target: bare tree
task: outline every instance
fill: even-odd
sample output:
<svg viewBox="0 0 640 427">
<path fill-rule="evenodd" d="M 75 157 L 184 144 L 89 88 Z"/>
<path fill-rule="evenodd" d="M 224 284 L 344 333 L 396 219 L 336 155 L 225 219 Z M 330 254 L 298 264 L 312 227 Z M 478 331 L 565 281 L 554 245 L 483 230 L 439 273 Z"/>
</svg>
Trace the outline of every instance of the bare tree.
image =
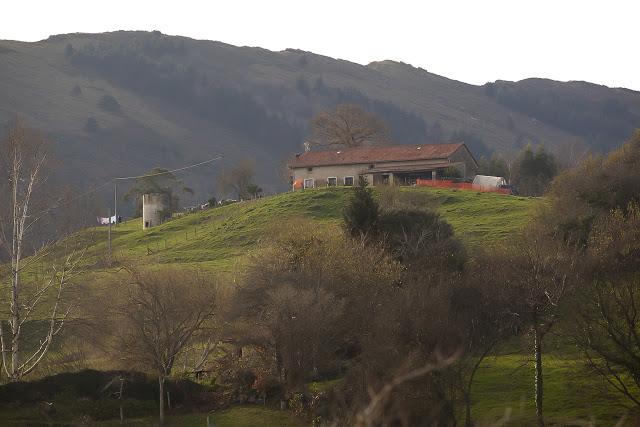
<svg viewBox="0 0 640 427">
<path fill-rule="evenodd" d="M 505 300 L 511 311 L 519 317 L 523 327 L 529 328 L 533 336 L 535 393 L 536 413 L 538 425 L 544 426 L 543 409 L 543 341 L 547 333 L 556 325 L 559 318 L 560 308 L 572 291 L 576 280 L 577 270 L 576 265 L 577 253 L 572 247 L 561 240 L 545 234 L 543 230 L 532 227 L 519 239 L 515 239 L 502 255 L 495 258 L 501 268 L 495 273 L 500 275 L 502 286 L 497 291 Z"/>
<path fill-rule="evenodd" d="M 640 207 L 632 202 L 625 211 L 618 209 L 596 221 L 589 240 L 589 245 L 584 257 L 586 266 L 584 285 L 581 289 L 581 297 L 574 313 L 572 333 L 578 346 L 584 353 L 590 367 L 604 378 L 612 387 L 625 396 L 636 406 L 640 406 L 640 320 L 638 312 L 640 305 L 640 280 L 637 275 L 640 270 Z"/>
<path fill-rule="evenodd" d="M 357 105 L 347 104 L 338 105 L 335 110 L 320 112 L 311 119 L 311 143 L 318 146 L 327 147 L 335 146 L 356 147 L 366 144 L 383 144 L 389 142 L 389 131 L 386 124 L 374 114 L 367 112 Z"/>
<path fill-rule="evenodd" d="M 360 427 L 373 427 L 381 424 L 381 421 L 385 419 L 385 406 L 388 406 L 393 394 L 394 390 L 406 383 L 416 380 L 426 375 L 443 369 L 455 362 L 457 355 L 455 354 L 445 358 L 439 357 L 437 361 L 395 376 L 387 382 L 377 391 L 369 390 L 370 399 L 367 405 L 356 413 L 353 417 L 353 425 Z"/>
<path fill-rule="evenodd" d="M 248 199 L 255 195 L 259 194 L 258 190 L 263 191 L 254 183 L 255 175 L 255 165 L 253 161 L 248 159 L 244 159 L 231 169 L 221 172 L 217 179 L 217 185 L 219 190 L 227 194 L 234 193 L 241 199 Z"/>
<path fill-rule="evenodd" d="M 41 219 L 46 216 L 47 210 L 42 210 L 42 187 L 47 178 L 48 145 L 42 135 L 30 130 L 18 118 L 10 128 L 0 147 L 0 245 L 10 260 L 9 312 L 8 321 L 11 330 L 9 340 L 5 339 L 0 320 L 0 334 L 4 369 L 11 381 L 17 381 L 32 371 L 43 359 L 47 353 L 54 338 L 60 331 L 69 312 L 70 307 L 65 310 L 61 307 L 64 288 L 75 273 L 82 257 L 80 252 L 73 251 L 60 262 L 52 263 L 48 277 L 43 283 L 34 283 L 33 279 L 27 281 L 23 278 L 28 269 L 43 261 L 51 249 L 46 247 L 33 254 L 26 253 L 26 243 L 30 232 L 34 230 Z M 41 316 L 42 305 L 46 302 L 51 304 L 48 327 L 36 348 L 26 350 L 27 354 L 24 360 L 22 328 L 37 310 Z M 7 362 L 7 352 L 11 356 Z"/>
<path fill-rule="evenodd" d="M 370 317 L 382 308 L 374 295 L 386 292 L 398 278 L 399 266 L 379 247 L 364 247 L 354 240 L 345 238 L 336 228 L 309 228 L 306 222 L 290 220 L 269 239 L 264 240 L 269 243 L 252 257 L 242 284 L 235 295 L 234 316 L 237 324 L 245 325 L 241 336 L 266 349 L 273 357 L 269 357 L 269 368 L 289 392 L 299 391 L 308 380 L 340 369 L 341 355 L 349 345 L 357 340 L 371 324 Z M 345 254 L 336 258 L 336 253 Z"/>
<path fill-rule="evenodd" d="M 170 375 L 180 353 L 193 343 L 197 334 L 207 327 L 207 322 L 213 318 L 216 308 L 216 288 L 212 280 L 200 273 L 174 269 L 158 271 L 144 271 L 134 268 L 128 268 L 128 280 L 122 281 L 121 300 L 115 303 L 111 319 L 110 329 L 114 338 L 111 350 L 120 355 L 124 362 L 145 370 L 150 370 L 158 377 L 159 387 L 159 410 L 160 424 L 164 423 L 165 382 Z"/>
<path fill-rule="evenodd" d="M 499 289 L 500 283 L 498 270 L 503 267 L 499 264 L 494 262 L 489 255 L 481 252 L 476 254 L 472 263 L 467 267 L 465 276 L 461 283 L 450 286 L 450 308 L 449 313 L 450 323 L 456 326 L 456 332 L 460 335 L 461 353 L 458 359 L 451 367 L 456 379 L 456 385 L 462 396 L 465 407 L 465 425 L 469 427 L 474 425 L 472 414 L 472 388 L 476 374 L 485 358 L 494 351 L 501 341 L 515 334 L 518 318 L 510 309 L 511 305 L 501 294 Z"/>
</svg>

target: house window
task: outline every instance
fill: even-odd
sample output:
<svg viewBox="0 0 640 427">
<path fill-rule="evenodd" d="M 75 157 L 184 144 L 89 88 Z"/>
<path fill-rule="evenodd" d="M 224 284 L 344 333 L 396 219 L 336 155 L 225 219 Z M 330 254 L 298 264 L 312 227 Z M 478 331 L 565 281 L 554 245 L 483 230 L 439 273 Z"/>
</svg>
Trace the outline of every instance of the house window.
<svg viewBox="0 0 640 427">
<path fill-rule="evenodd" d="M 313 171 L 313 167 L 308 167 L 307 170 L 308 172 L 312 172 Z"/>
<path fill-rule="evenodd" d="M 314 180 L 313 178 L 309 178 L 304 180 L 304 188 L 313 188 L 314 186 Z"/>
<path fill-rule="evenodd" d="M 344 185 L 347 186 L 353 186 L 354 184 L 354 177 L 352 176 L 347 176 L 349 177 L 344 177 Z"/>
<path fill-rule="evenodd" d="M 328 177 L 327 180 L 327 186 L 331 187 L 333 186 L 337 186 L 337 177 Z"/>
</svg>

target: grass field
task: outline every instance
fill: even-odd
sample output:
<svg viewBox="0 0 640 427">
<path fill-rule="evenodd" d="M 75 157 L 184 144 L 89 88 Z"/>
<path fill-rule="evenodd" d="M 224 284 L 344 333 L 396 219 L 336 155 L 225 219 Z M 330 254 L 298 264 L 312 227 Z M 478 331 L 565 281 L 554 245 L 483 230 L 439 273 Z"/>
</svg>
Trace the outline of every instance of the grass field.
<svg viewBox="0 0 640 427">
<path fill-rule="evenodd" d="M 258 405 L 243 405 L 210 414 L 194 414 L 179 416 L 173 416 L 167 417 L 165 426 L 196 427 L 207 427 L 207 416 L 211 425 L 217 427 L 254 427 L 258 426 L 269 427 L 298 427 L 304 425 L 301 421 L 292 415 L 287 411 L 282 411 Z M 138 426 L 149 426 L 157 424 L 157 418 L 150 417 L 129 420 L 125 425 Z M 104 426 L 117 426 L 122 425 L 117 421 L 113 422 L 107 422 L 97 423 L 97 425 Z"/>
<path fill-rule="evenodd" d="M 196 427 L 207 427 L 207 417 L 209 417 L 210 425 L 217 427 L 299 427 L 304 425 L 302 421 L 287 411 L 282 411 L 256 404 L 236 406 L 226 410 L 209 413 L 166 416 L 165 426 Z M 35 407 L 31 406 L 23 409 L 0 409 L 0 425 L 7 426 L 68 426 L 80 425 L 115 426 L 121 425 L 119 419 L 106 421 L 91 421 L 78 416 L 64 417 L 64 413 L 57 415 L 53 418 L 47 419 L 39 415 Z M 145 427 L 159 425 L 157 416 L 127 418 L 125 414 L 125 425 Z M 98 406 L 105 403 L 98 401 Z M 70 408 L 65 412 L 73 412 Z"/>
<path fill-rule="evenodd" d="M 556 349 L 551 343 L 543 357 L 544 400 L 543 410 L 547 423 L 551 425 L 618 425 L 637 425 L 629 421 L 628 403 L 622 395 L 614 391 L 601 377 L 587 369 L 581 355 L 574 350 L 565 346 Z M 524 348 L 526 344 L 522 345 L 510 346 L 511 354 L 499 354 L 488 357 L 481 366 L 477 374 L 472 390 L 473 414 L 482 425 L 492 425 L 507 419 L 509 425 L 535 425 L 534 374 L 533 357 L 524 350 L 514 353 L 514 348 Z"/>
<path fill-rule="evenodd" d="M 253 201 L 247 201 L 186 215 L 149 230 L 142 230 L 141 219 L 134 219 L 112 229 L 114 255 L 120 258 L 143 259 L 145 263 L 170 264 L 195 264 L 203 268 L 229 271 L 240 258 L 256 247 L 273 227 L 285 225 L 289 221 L 299 218 L 314 224 L 328 224 L 339 225 L 342 220 L 342 211 L 353 189 L 337 187 L 338 188 L 309 190 L 293 193 L 286 193 Z M 521 229 L 529 217 L 536 199 L 463 191 L 420 188 L 402 188 L 398 197 L 411 199 L 412 204 L 437 210 L 451 223 L 459 237 L 470 246 L 498 241 Z M 95 257 L 106 254 L 106 227 L 94 229 L 98 243 L 91 248 L 91 252 Z"/>
</svg>

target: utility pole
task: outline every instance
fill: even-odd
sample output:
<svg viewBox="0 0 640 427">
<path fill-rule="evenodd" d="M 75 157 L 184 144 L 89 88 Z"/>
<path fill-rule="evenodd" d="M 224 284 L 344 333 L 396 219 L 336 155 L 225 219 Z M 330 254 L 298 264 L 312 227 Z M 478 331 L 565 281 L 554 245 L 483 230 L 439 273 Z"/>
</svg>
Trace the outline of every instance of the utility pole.
<svg viewBox="0 0 640 427">
<path fill-rule="evenodd" d="M 112 243 L 111 230 L 111 210 L 109 207 L 108 214 L 108 224 L 109 222 L 108 229 L 108 258 L 110 262 L 111 256 Z"/>
<path fill-rule="evenodd" d="M 115 180 L 114 183 L 114 213 L 116 220 L 116 227 L 118 227 L 118 219 L 117 200 L 117 180 Z"/>
</svg>

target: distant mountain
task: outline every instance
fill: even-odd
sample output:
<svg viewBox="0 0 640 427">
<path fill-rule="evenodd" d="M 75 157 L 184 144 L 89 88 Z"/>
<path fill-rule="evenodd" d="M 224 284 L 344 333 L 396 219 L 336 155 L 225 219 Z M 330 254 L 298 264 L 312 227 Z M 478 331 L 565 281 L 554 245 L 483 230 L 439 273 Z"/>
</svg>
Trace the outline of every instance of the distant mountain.
<svg viewBox="0 0 640 427">
<path fill-rule="evenodd" d="M 300 150 L 311 115 L 340 103 L 356 103 L 386 119 L 397 143 L 465 141 L 478 156 L 496 151 L 510 155 L 526 144 L 542 144 L 559 153 L 567 152 L 582 141 L 595 151 L 606 151 L 621 144 L 640 123 L 640 93 L 579 82 L 565 83 L 536 79 L 513 82 L 498 81 L 478 87 L 442 77 L 400 62 L 378 61 L 365 66 L 298 50 L 275 51 L 165 35 L 158 32 L 116 32 L 112 33 L 57 35 L 36 43 L 0 41 L 0 124 L 5 123 L 17 112 L 31 124 L 51 134 L 59 143 L 59 154 L 65 161 L 67 177 L 86 188 L 112 176 L 137 174 L 155 166 L 176 167 L 223 154 L 226 161 L 214 168 L 226 167 L 243 157 L 255 158 L 261 184 L 268 192 L 286 188 L 280 176 L 285 159 Z M 214 170 L 204 168 L 184 179 L 199 192 L 200 200 L 212 192 Z"/>
</svg>

